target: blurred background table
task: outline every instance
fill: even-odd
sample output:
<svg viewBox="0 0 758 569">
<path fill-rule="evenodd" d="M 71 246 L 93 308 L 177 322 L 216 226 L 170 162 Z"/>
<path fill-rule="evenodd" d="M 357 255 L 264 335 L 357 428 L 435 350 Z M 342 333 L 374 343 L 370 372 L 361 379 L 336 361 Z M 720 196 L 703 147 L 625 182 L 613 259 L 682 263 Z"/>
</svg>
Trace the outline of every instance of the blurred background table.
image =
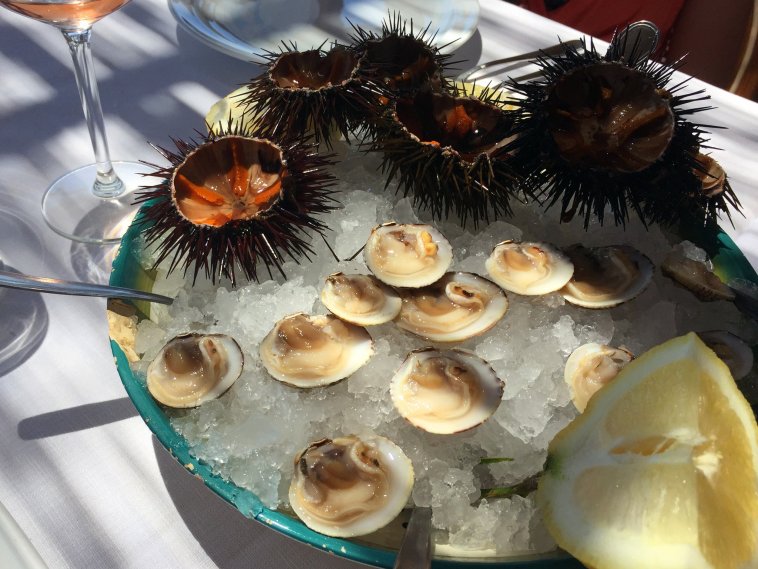
<svg viewBox="0 0 758 569">
<path fill-rule="evenodd" d="M 5 291 L 0 299 L 0 340 L 11 346 L 0 367 L 0 499 L 50 568 L 165 568 L 308 567 L 346 569 L 357 564 L 326 555 L 243 518 L 180 467 L 154 439 L 126 397 L 115 369 L 108 342 L 104 301 Z M 0 260 L 22 272 L 85 280 L 102 280 L 106 275 L 91 268 L 104 250 L 70 243 L 47 229 L 38 206 L 48 183 L 72 167 L 91 162 L 92 154 L 71 72 L 69 55 L 58 30 L 1 10 L 0 25 Z M 94 27 L 95 54 L 113 159 L 160 161 L 146 141 L 168 146 L 169 136 L 188 137 L 203 126 L 203 116 L 215 101 L 257 73 L 256 66 L 230 58 L 203 45 L 178 28 L 164 0 L 135 0 Z M 707 124 L 729 127 L 713 133 L 714 154 L 726 169 L 745 207 L 746 218 L 735 217 L 735 228 L 725 227 L 758 267 L 758 104 L 710 87 L 715 109 L 702 116 Z M 579 33 L 499 0 L 482 0 L 478 32 L 456 52 L 462 67 L 551 45 L 559 38 L 577 38 Z"/>
</svg>

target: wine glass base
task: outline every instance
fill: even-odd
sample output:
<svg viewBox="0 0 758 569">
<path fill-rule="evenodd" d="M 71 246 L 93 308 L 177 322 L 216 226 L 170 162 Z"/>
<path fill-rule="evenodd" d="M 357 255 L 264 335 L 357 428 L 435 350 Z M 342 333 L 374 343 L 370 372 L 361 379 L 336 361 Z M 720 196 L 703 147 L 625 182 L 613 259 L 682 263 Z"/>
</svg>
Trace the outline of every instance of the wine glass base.
<svg viewBox="0 0 758 569">
<path fill-rule="evenodd" d="M 52 183 L 43 196 L 42 205 L 43 216 L 48 226 L 59 235 L 78 242 L 93 244 L 110 244 L 119 242 L 139 208 L 133 202 L 135 198 L 134 191 L 144 184 L 144 175 L 149 169 L 145 164 L 121 161 L 112 163 L 114 169 L 124 184 L 124 192 L 116 198 L 99 198 L 92 193 L 92 187 L 96 178 L 97 170 L 94 164 L 82 167 L 66 174 Z"/>
</svg>

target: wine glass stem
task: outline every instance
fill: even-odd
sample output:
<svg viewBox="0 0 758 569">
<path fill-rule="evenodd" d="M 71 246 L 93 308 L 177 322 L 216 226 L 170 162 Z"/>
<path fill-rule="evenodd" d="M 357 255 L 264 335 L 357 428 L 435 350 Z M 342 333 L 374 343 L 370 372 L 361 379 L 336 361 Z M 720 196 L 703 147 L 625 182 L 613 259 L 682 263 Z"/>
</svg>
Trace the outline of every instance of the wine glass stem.
<svg viewBox="0 0 758 569">
<path fill-rule="evenodd" d="M 117 197 L 124 192 L 124 185 L 115 173 L 110 159 L 102 111 L 95 73 L 90 41 L 91 33 L 91 28 L 82 29 L 62 30 L 70 49 L 73 61 L 77 85 L 93 148 L 97 165 L 97 175 L 92 190 L 95 195 L 104 199 Z"/>
</svg>

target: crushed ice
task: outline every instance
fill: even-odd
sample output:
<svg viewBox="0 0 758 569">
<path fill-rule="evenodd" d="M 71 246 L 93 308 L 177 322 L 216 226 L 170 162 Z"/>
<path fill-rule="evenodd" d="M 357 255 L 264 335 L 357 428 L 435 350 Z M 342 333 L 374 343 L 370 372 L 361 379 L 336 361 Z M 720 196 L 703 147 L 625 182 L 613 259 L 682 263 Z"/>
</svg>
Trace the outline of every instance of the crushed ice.
<svg viewBox="0 0 758 569">
<path fill-rule="evenodd" d="M 195 455 L 210 464 L 217 473 L 256 493 L 269 508 L 285 504 L 294 454 L 313 440 L 345 434 L 375 433 L 388 437 L 402 447 L 414 464 L 417 479 L 412 498 L 417 505 L 432 505 L 434 526 L 442 531 L 451 545 L 477 550 L 488 549 L 501 553 L 550 550 L 555 546 L 543 527 L 532 497 L 477 501 L 481 488 L 515 483 L 541 470 L 550 439 L 576 415 L 563 376 L 564 361 L 577 346 L 590 341 L 625 346 L 637 354 L 675 335 L 692 330 L 725 328 L 754 343 L 758 333 L 729 302 L 703 303 L 656 271 L 652 285 L 638 298 L 612 310 L 598 311 L 569 306 L 558 294 L 532 298 L 509 294 L 510 310 L 491 332 L 460 345 L 490 362 L 505 383 L 504 400 L 492 418 L 473 431 L 447 436 L 422 433 L 400 418 L 389 401 L 388 382 L 409 351 L 429 344 L 388 324 L 369 329 L 376 342 L 376 353 L 370 362 L 349 379 L 329 387 L 301 391 L 269 378 L 259 362 L 258 345 L 279 318 L 297 312 L 326 313 L 318 298 L 324 277 L 334 272 L 368 272 L 359 254 L 353 262 L 337 262 L 320 238 L 313 239 L 313 262 L 285 263 L 286 282 L 267 281 L 235 290 L 201 281 L 193 287 L 180 276 L 160 269 L 155 292 L 178 296 L 172 307 L 161 307 L 139 325 L 136 350 L 144 357 L 134 368 L 142 374 L 165 341 L 180 333 L 202 330 L 229 334 L 237 339 L 245 353 L 245 372 L 225 396 L 193 410 L 168 411 L 174 428 L 189 441 Z M 455 259 L 452 269 L 486 274 L 484 263 L 494 245 L 506 239 L 546 240 L 562 247 L 576 243 L 592 246 L 631 243 L 658 265 L 673 246 L 657 226 L 647 230 L 633 221 L 625 228 L 593 225 L 585 232 L 580 220 L 560 225 L 554 213 L 543 214 L 517 203 L 514 218 L 463 231 L 455 222 L 434 223 L 453 244 Z M 334 231 L 326 236 L 339 258 L 346 259 L 361 249 L 372 227 L 384 221 L 428 221 L 426 214 L 413 211 L 410 200 L 386 191 L 374 157 L 360 158 L 352 149 L 335 169 L 343 208 L 324 219 Z M 704 252 L 689 242 L 678 246 L 689 257 L 705 261 Z M 481 457 L 512 457 L 514 461 L 480 466 Z M 144 264 L 151 264 L 150 252 L 145 252 Z"/>
</svg>

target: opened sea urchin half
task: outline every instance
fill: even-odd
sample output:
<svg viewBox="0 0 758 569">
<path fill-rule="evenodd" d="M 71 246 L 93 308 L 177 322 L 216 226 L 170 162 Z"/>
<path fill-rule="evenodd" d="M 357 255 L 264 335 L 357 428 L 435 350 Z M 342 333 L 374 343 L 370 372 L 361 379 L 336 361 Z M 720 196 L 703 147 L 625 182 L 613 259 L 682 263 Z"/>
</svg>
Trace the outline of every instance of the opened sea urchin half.
<svg viewBox="0 0 758 569">
<path fill-rule="evenodd" d="M 727 183 L 714 192 L 705 187 L 708 168 L 696 158 L 705 139 L 703 127 L 686 118 L 710 107 L 691 107 L 692 103 L 708 99 L 701 91 L 684 93 L 685 82 L 669 86 L 675 68 L 636 57 L 625 60 L 619 47 L 612 45 L 603 57 L 590 45 L 580 49 L 569 49 L 564 55 L 538 59 L 545 79 L 532 82 L 511 81 L 509 87 L 522 96 L 515 102 L 514 139 L 507 149 L 514 154 L 510 163 L 526 180 L 526 184 L 550 206 L 560 204 L 562 219 L 569 220 L 577 214 L 587 227 L 594 216 L 602 223 L 609 214 L 617 225 L 626 223 L 632 210 L 646 223 L 671 223 L 693 218 L 701 223 L 713 224 L 720 213 L 729 214 L 728 207 L 739 208 L 739 202 Z"/>
<path fill-rule="evenodd" d="M 370 149 L 383 153 L 382 170 L 388 174 L 387 185 L 396 177 L 399 183 L 398 190 L 412 197 L 415 206 L 429 210 L 435 219 L 444 219 L 454 214 L 464 225 L 470 220 L 475 227 L 480 220 L 488 220 L 491 213 L 496 217 L 510 214 L 509 200 L 519 189 L 507 160 L 509 158 L 504 149 L 511 126 L 508 114 L 496 105 L 497 97 L 485 89 L 479 97 L 457 96 L 425 90 L 412 97 L 398 100 L 392 109 L 388 110 L 377 124 L 377 134 Z"/>
<path fill-rule="evenodd" d="M 243 101 L 245 112 L 253 121 L 264 136 L 296 138 L 313 132 L 316 142 L 330 146 L 335 129 L 345 137 L 360 126 L 366 116 L 378 106 L 382 91 L 370 82 L 358 77 L 359 55 L 345 47 L 336 45 L 327 51 L 320 48 L 302 51 L 286 45 L 282 52 L 265 52 L 266 70 L 247 84 L 248 93 Z"/>
<path fill-rule="evenodd" d="M 360 59 L 359 74 L 363 79 L 381 85 L 395 96 L 406 96 L 426 87 L 430 87 L 434 90 L 445 90 L 448 82 L 445 76 L 445 69 L 449 62 L 450 55 L 440 53 L 440 47 L 433 45 L 435 34 L 429 32 L 429 26 L 414 30 L 413 22 L 407 23 L 397 12 L 383 22 L 380 34 L 353 25 L 354 33 L 351 37 L 351 49 Z"/>
<path fill-rule="evenodd" d="M 259 265 L 264 266 L 270 276 L 274 267 L 282 274 L 283 257 L 298 259 L 311 254 L 310 233 L 323 234 L 327 226 L 316 217 L 335 208 L 337 203 L 332 196 L 333 177 L 324 170 L 331 160 L 317 154 L 314 145 L 300 141 L 278 143 L 231 129 L 235 132 L 211 134 L 200 143 L 176 140 L 177 153 L 158 147 L 159 152 L 172 164 L 168 167 L 157 167 L 152 175 L 163 180 L 140 193 L 136 201 L 144 204 L 141 219 L 147 244 L 157 243 L 157 264 L 171 258 L 170 271 L 177 269 L 192 273 L 194 280 L 201 273 L 214 282 L 221 277 L 228 278 L 236 286 L 238 271 L 248 280 L 258 280 Z"/>
</svg>

